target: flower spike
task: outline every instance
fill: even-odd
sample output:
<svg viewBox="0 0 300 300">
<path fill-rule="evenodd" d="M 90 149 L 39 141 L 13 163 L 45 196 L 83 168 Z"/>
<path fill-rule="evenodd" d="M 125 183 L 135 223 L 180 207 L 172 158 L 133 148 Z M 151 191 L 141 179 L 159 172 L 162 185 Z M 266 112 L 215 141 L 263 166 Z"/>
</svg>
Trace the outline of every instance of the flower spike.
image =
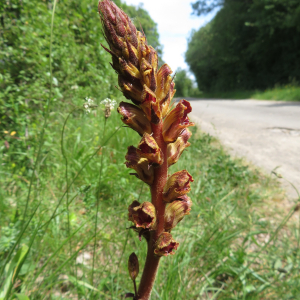
<svg viewBox="0 0 300 300">
<path fill-rule="evenodd" d="M 189 101 L 181 100 L 172 110 L 169 105 L 176 91 L 171 69 L 166 63 L 158 69 L 158 57 L 155 49 L 148 44 L 144 32 L 137 30 L 128 16 L 110 0 L 100 0 L 98 7 L 108 47 L 102 46 L 112 57 L 111 65 L 118 75 L 118 83 L 121 91 L 125 97 L 134 103 L 121 102 L 118 111 L 120 113 L 122 122 L 137 132 L 142 137 L 137 147 L 130 146 L 126 155 L 126 166 L 135 170 L 134 175 L 149 185 L 151 193 L 151 202 L 142 202 L 135 201 L 128 207 L 128 219 L 133 222 L 132 229 L 138 233 L 140 241 L 143 236 L 148 245 L 147 257 L 145 261 L 145 265 L 138 289 L 135 280 L 138 273 L 138 258 L 133 254 L 129 257 L 128 267 L 131 278 L 134 284 L 134 293 L 127 293 L 126 298 L 130 297 L 135 300 L 140 299 L 149 300 L 159 265 L 160 257 L 174 254 L 179 245 L 169 232 L 190 212 L 192 203 L 187 194 L 190 190 L 190 184 L 193 180 L 192 176 L 185 170 L 177 172 L 168 178 L 168 167 L 176 163 L 185 149 L 190 146 L 189 140 L 191 133 L 187 127 L 195 125 L 189 121 L 188 114 L 192 110 Z"/>
</svg>

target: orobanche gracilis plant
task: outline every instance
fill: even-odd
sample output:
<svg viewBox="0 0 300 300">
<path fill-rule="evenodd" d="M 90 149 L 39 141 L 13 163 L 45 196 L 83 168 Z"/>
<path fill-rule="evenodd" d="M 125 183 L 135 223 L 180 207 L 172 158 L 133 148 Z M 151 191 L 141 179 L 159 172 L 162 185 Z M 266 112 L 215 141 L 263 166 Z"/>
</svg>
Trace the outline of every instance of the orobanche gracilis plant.
<svg viewBox="0 0 300 300">
<path fill-rule="evenodd" d="M 190 211 L 192 202 L 187 194 L 190 190 L 190 183 L 194 178 L 185 170 L 177 172 L 168 177 L 168 168 L 177 162 L 184 149 L 191 145 L 188 141 L 192 133 L 186 128 L 193 125 L 187 116 L 191 111 L 190 103 L 183 99 L 171 110 L 170 103 L 175 93 L 172 71 L 166 63 L 158 71 L 158 60 L 156 51 L 149 45 L 143 32 L 138 31 L 128 16 L 110 0 L 99 1 L 99 11 L 105 36 L 110 49 L 103 48 L 112 55 L 112 66 L 117 73 L 119 86 L 125 97 L 134 103 L 121 102 L 118 109 L 124 123 L 135 131 L 141 136 L 141 140 L 137 147 L 130 146 L 125 157 L 127 167 L 135 170 L 135 176 L 149 185 L 151 193 L 151 201 L 142 203 L 135 201 L 129 206 L 129 220 L 133 222 L 132 228 L 138 233 L 140 238 L 144 237 L 148 245 L 148 250 L 144 269 L 138 290 L 137 291 L 135 280 L 138 274 L 139 266 L 137 256 L 133 252 L 129 259 L 128 265 L 130 276 L 134 283 L 135 294 L 129 292 L 126 296 L 135 299 L 149 299 L 161 257 L 173 254 L 180 244 L 173 239 L 171 231 Z"/>
</svg>

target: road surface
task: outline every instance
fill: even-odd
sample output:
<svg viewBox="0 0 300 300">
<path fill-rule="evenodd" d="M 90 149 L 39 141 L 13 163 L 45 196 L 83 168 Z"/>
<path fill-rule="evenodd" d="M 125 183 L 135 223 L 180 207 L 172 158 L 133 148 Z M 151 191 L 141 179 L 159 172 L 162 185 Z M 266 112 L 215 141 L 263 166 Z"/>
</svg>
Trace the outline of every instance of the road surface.
<svg viewBox="0 0 300 300">
<path fill-rule="evenodd" d="M 234 155 L 240 157 L 244 157 L 249 161 L 258 166 L 269 173 L 278 166 L 277 172 L 295 185 L 300 192 L 300 102 L 259 101 L 255 100 L 214 100 L 202 99 L 200 100 L 190 100 L 192 105 L 193 110 L 191 114 L 191 119 L 199 125 L 202 130 L 211 134 L 219 138 L 223 145 Z M 289 198 L 293 199 L 297 198 L 297 194 L 290 185 L 283 183 L 284 188 L 286 188 Z"/>
</svg>

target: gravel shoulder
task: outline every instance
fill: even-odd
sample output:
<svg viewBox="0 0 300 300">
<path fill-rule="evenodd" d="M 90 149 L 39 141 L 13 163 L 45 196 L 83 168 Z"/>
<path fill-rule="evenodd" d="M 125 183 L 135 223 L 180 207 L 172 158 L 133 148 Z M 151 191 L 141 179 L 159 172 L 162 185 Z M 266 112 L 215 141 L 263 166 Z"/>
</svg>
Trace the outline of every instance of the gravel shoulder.
<svg viewBox="0 0 300 300">
<path fill-rule="evenodd" d="M 300 102 L 263 101 L 251 100 L 217 100 L 205 99 L 193 100 L 191 99 L 193 111 L 190 118 L 204 131 L 216 136 L 232 155 L 245 158 L 268 173 L 277 168 L 276 171 L 293 184 L 300 192 Z M 297 194 L 295 190 L 283 180 L 281 180 L 284 188 L 287 190 L 287 194 L 290 200 L 297 198 Z"/>
</svg>

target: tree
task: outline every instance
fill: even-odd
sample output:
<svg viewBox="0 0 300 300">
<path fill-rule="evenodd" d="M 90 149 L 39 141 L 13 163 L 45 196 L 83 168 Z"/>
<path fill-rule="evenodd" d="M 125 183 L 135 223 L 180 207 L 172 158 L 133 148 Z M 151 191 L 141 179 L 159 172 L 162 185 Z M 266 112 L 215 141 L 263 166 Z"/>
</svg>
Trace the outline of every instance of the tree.
<svg viewBox="0 0 300 300">
<path fill-rule="evenodd" d="M 263 89 L 279 84 L 285 84 L 293 79 L 300 80 L 300 27 L 300 2 L 296 0 L 224 0 L 222 7 L 211 22 L 197 31 L 193 32 L 189 40 L 188 49 L 186 53 L 186 60 L 195 76 L 200 89 L 206 91 L 216 90 Z"/>
<path fill-rule="evenodd" d="M 176 96 L 179 97 L 197 97 L 201 94 L 197 87 L 194 86 L 194 83 L 192 79 L 188 77 L 187 73 L 184 69 L 178 68 L 176 72 L 175 80 Z"/>
<path fill-rule="evenodd" d="M 195 14 L 199 16 L 203 14 L 207 14 L 211 12 L 216 9 L 216 8 L 224 5 L 224 1 L 226 0 L 217 0 L 209 1 L 209 3 L 205 0 L 200 0 L 196 2 L 191 4 L 194 11 L 193 14 Z"/>
</svg>

